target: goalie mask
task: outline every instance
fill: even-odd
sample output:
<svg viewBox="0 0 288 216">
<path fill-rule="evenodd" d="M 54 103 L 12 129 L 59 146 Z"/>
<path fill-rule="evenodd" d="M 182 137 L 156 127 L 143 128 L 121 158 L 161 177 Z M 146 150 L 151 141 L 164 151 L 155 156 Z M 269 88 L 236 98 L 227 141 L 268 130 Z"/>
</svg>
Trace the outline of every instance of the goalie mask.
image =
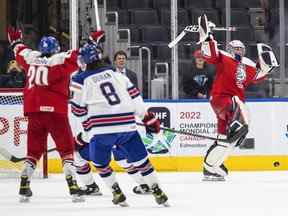
<svg viewBox="0 0 288 216">
<path fill-rule="evenodd" d="M 237 61 L 241 61 L 242 57 L 246 56 L 245 55 L 245 51 L 246 51 L 244 44 L 239 40 L 234 40 L 230 42 L 229 43 L 227 47 L 227 52 L 229 52 Z"/>
</svg>

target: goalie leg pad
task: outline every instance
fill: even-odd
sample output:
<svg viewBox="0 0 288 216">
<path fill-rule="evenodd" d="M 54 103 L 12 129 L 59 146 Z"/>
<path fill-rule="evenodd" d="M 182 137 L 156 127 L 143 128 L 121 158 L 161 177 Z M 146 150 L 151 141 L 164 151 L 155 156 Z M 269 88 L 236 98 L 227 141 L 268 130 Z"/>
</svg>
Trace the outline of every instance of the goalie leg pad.
<svg viewBox="0 0 288 216">
<path fill-rule="evenodd" d="M 222 165 L 227 158 L 230 154 L 232 152 L 233 148 L 230 144 L 224 143 L 217 141 L 219 142 L 215 142 L 208 150 L 204 159 L 204 170 L 205 168 L 208 172 L 222 176 L 226 176 L 228 174 L 228 170 L 226 169 L 221 168 Z"/>
</svg>

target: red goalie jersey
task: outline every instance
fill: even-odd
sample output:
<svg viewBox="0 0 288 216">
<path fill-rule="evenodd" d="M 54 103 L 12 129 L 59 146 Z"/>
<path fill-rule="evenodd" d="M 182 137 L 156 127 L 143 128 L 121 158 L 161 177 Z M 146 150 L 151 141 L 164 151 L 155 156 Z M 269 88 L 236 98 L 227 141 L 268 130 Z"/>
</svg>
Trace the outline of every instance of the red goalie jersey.
<svg viewBox="0 0 288 216">
<path fill-rule="evenodd" d="M 244 92 L 248 85 L 257 81 L 260 80 L 258 74 L 258 70 L 255 63 L 251 60 L 243 56 L 240 62 L 235 59 L 232 55 L 227 52 L 218 49 L 216 40 L 211 40 L 208 42 L 204 42 L 202 45 L 202 52 L 207 62 L 216 65 L 216 76 L 212 87 L 211 94 L 212 97 L 217 96 L 233 96 L 237 95 L 241 101 L 245 101 L 245 97 Z"/>
<path fill-rule="evenodd" d="M 26 78 L 26 82 L 24 90 L 24 114 L 35 112 L 54 112 L 66 115 L 68 110 L 69 88 L 70 78 L 70 74 L 79 69 L 78 68 L 77 61 L 78 51 L 72 51 L 59 53 L 49 57 L 42 57 L 40 52 L 31 50 L 23 44 L 18 44 L 14 49 L 16 60 L 25 70 Z"/>
</svg>

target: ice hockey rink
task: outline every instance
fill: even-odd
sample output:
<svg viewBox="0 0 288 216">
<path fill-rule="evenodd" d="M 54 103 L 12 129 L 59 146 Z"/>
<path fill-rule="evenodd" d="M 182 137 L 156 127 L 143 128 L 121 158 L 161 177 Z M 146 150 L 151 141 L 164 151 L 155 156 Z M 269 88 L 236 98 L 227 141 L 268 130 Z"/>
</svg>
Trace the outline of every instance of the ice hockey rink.
<svg viewBox="0 0 288 216">
<path fill-rule="evenodd" d="M 154 201 L 153 195 L 139 195 L 133 194 L 132 189 L 135 184 L 126 173 L 120 173 L 117 175 L 119 183 L 127 197 L 128 207 L 114 206 L 111 201 L 112 196 L 99 177 L 95 173 L 95 177 L 103 193 L 103 196 L 86 197 L 86 202 L 82 203 L 72 203 L 68 193 L 66 184 L 63 175 L 50 175 L 48 179 L 34 179 L 31 184 L 34 195 L 29 203 L 19 203 L 18 190 L 18 179 L 0 179 L 0 215 L 13 215 L 22 216 L 27 215 L 32 216 L 37 215 L 46 216 L 67 215 L 72 216 L 77 215 L 126 216 L 130 215 L 137 216 L 183 216 L 185 215 L 198 216 L 277 216 L 288 215 L 288 204 L 287 200 L 288 192 L 288 171 L 276 171 L 274 172 L 231 172 L 226 182 L 201 182 L 202 175 L 198 172 L 189 172 L 191 173 L 180 172 L 158 173 L 159 179 L 163 188 L 167 193 L 171 207 L 166 208 L 157 205 Z"/>
</svg>

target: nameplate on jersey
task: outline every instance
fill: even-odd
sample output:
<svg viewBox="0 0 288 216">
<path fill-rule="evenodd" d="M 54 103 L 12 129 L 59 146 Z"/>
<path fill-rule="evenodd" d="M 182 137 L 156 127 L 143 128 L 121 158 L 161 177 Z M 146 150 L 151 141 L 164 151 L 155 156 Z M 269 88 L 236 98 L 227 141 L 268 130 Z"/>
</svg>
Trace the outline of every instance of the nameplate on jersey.
<svg viewBox="0 0 288 216">
<path fill-rule="evenodd" d="M 54 107 L 50 106 L 40 106 L 40 111 L 43 112 L 54 112 Z"/>
</svg>

